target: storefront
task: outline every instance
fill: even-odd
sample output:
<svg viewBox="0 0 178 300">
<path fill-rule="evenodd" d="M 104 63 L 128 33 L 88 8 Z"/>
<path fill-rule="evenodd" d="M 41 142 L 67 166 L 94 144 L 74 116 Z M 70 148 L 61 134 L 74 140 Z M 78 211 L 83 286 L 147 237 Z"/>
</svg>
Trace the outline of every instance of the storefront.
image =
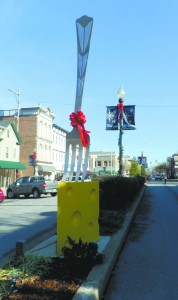
<svg viewBox="0 0 178 300">
<path fill-rule="evenodd" d="M 17 173 L 20 177 L 23 176 L 23 170 L 27 169 L 26 166 L 19 162 L 14 161 L 10 161 L 0 160 L 0 187 L 5 187 L 7 186 L 16 180 Z"/>
<path fill-rule="evenodd" d="M 51 179 L 52 181 L 55 177 L 55 173 L 56 169 L 54 166 L 50 165 L 38 165 L 38 173 L 39 175 L 43 175 L 46 179 Z"/>
</svg>

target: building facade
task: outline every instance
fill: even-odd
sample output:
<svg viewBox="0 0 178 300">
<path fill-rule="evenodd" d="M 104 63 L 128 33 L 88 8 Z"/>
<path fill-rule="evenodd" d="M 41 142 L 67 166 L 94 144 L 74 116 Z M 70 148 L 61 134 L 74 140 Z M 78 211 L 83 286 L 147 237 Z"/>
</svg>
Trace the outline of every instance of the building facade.
<svg viewBox="0 0 178 300">
<path fill-rule="evenodd" d="M 60 178 L 62 175 L 64 171 L 65 154 L 66 148 L 66 137 L 67 131 L 59 126 L 55 124 L 53 124 L 53 150 L 52 148 L 53 154 L 53 163 L 56 169 L 55 176 L 56 178 Z"/>
<path fill-rule="evenodd" d="M 35 174 L 44 175 L 48 179 L 53 179 L 55 176 L 55 171 L 56 169 L 53 164 L 53 121 L 55 117 L 54 113 L 48 108 L 44 108 L 40 106 L 36 106 L 38 107 L 21 108 L 19 112 L 19 125 L 18 123 L 19 130 L 19 134 L 23 142 L 20 149 L 19 161 L 27 167 L 27 169 L 23 171 L 21 175 L 31 175 Z M 13 120 L 17 127 L 17 110 L 0 110 L 0 120 Z M 31 160 L 32 156 L 34 156 L 34 161 Z"/>
<path fill-rule="evenodd" d="M 102 175 L 103 174 L 107 174 L 116 175 L 118 174 L 119 166 L 119 156 L 118 152 L 108 152 L 100 151 L 96 151 L 94 152 L 90 152 L 89 157 L 89 169 L 91 173 L 94 173 Z M 123 159 L 123 164 L 124 168 L 123 173 L 124 176 L 129 176 L 129 172 L 132 160 L 129 156 L 124 156 Z"/>
<path fill-rule="evenodd" d="M 171 156 L 173 157 L 168 157 L 167 160 L 167 176 L 169 180 L 169 178 L 172 179 L 177 179 L 178 177 L 178 153 L 176 153 Z"/>
<path fill-rule="evenodd" d="M 118 153 L 114 152 L 106 152 L 100 151 L 96 151 L 94 152 L 90 152 L 89 157 L 89 169 L 91 173 L 95 173 L 99 174 L 106 173 L 115 174 L 117 173 L 119 168 L 118 159 Z"/>
<path fill-rule="evenodd" d="M 0 121 L 0 186 L 3 187 L 16 180 L 16 176 L 19 175 L 20 171 L 26 169 L 24 165 L 19 162 L 20 146 L 22 144 L 22 140 L 20 136 L 17 131 L 16 127 L 13 121 L 9 121 L 7 120 L 5 121 Z M 18 174 L 17 172 L 18 169 Z"/>
</svg>

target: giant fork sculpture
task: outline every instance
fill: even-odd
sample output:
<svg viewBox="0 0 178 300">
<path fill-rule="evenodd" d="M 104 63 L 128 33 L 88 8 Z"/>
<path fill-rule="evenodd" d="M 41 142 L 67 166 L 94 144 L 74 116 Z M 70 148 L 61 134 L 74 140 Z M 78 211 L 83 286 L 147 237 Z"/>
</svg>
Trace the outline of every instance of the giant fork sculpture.
<svg viewBox="0 0 178 300">
<path fill-rule="evenodd" d="M 85 117 L 81 111 L 82 100 L 84 85 L 88 57 L 93 23 L 93 18 L 86 16 L 84 16 L 76 20 L 77 40 L 77 78 L 76 95 L 74 113 L 70 114 L 71 125 L 74 127 L 73 130 L 66 135 L 66 152 L 64 169 L 63 182 L 68 178 L 71 182 L 74 171 L 75 166 L 77 165 L 76 172 L 75 181 L 78 181 L 82 165 L 84 159 L 82 178 L 82 182 L 86 178 L 89 154 L 90 138 L 87 132 L 84 127 L 84 123 L 86 122 Z M 72 120 L 74 121 L 72 124 Z"/>
</svg>

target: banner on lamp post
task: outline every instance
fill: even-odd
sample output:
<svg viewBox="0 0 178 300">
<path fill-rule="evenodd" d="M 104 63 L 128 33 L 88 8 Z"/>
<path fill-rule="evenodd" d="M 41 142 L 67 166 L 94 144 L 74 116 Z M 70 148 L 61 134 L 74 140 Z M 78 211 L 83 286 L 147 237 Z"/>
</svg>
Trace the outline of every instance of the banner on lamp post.
<svg viewBox="0 0 178 300">
<path fill-rule="evenodd" d="M 35 166 L 36 164 L 36 152 L 35 152 L 31 155 L 29 155 L 29 166 Z"/>
<path fill-rule="evenodd" d="M 123 129 L 126 130 L 133 130 L 137 129 L 135 127 L 135 105 L 127 105 L 129 106 L 124 106 L 123 124 Z"/>
<path fill-rule="evenodd" d="M 135 105 L 127 105 L 129 106 L 124 106 L 123 115 L 123 129 L 126 130 L 132 130 L 136 129 L 135 126 Z M 118 130 L 118 107 L 116 106 L 107 106 L 106 115 L 106 130 Z"/>
<path fill-rule="evenodd" d="M 106 130 L 118 130 L 118 111 L 117 106 L 107 106 L 106 117 Z"/>
<path fill-rule="evenodd" d="M 139 164 L 146 168 L 148 167 L 147 161 L 147 157 L 141 156 L 139 156 L 137 161 L 138 161 Z"/>
<path fill-rule="evenodd" d="M 34 166 L 35 162 L 33 155 L 29 155 L 29 166 Z"/>
</svg>

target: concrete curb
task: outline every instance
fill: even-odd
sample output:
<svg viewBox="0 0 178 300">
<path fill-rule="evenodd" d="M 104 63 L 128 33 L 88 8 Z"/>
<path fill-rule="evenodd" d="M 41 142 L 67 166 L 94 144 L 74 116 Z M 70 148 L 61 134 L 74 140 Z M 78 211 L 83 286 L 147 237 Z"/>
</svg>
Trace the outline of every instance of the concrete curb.
<svg viewBox="0 0 178 300">
<path fill-rule="evenodd" d="M 81 286 L 75 295 L 72 299 L 75 300 L 100 300 L 105 290 L 111 275 L 113 269 L 123 245 L 134 217 L 135 213 L 145 191 L 146 184 L 142 189 L 138 197 L 134 203 L 132 207 L 126 215 L 122 228 L 117 231 L 111 238 L 108 244 L 102 253 L 106 256 L 105 257 L 104 263 L 100 265 L 96 265 L 89 274 L 85 282 Z"/>
</svg>

